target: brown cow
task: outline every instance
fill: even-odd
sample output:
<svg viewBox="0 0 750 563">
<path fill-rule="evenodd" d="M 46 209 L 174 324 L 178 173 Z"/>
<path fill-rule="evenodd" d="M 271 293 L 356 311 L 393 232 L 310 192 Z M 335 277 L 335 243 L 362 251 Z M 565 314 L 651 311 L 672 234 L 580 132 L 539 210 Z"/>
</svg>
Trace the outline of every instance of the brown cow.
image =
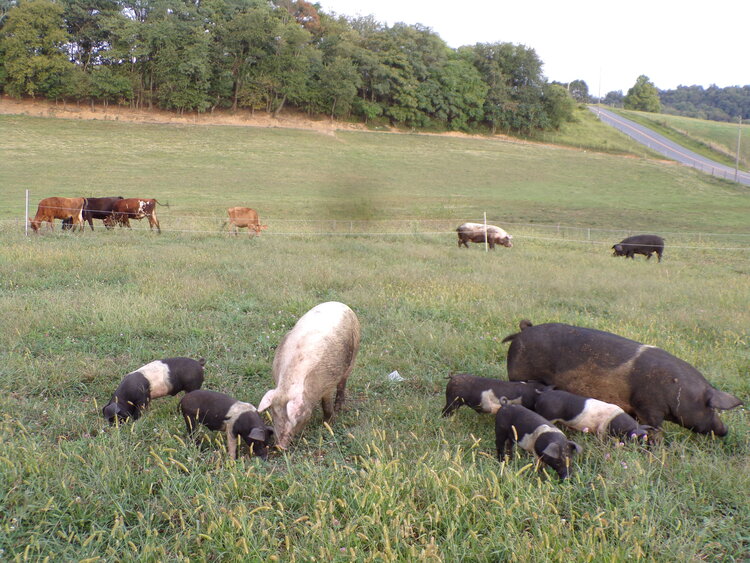
<svg viewBox="0 0 750 563">
<path fill-rule="evenodd" d="M 36 232 L 38 232 L 40 225 L 45 222 L 49 223 L 49 228 L 53 231 L 55 218 L 64 220 L 72 217 L 73 231 L 77 226 L 82 230 L 84 226 L 82 215 L 82 210 L 84 203 L 84 198 L 49 197 L 43 199 L 39 202 L 37 211 L 34 219 L 29 220 L 31 228 Z"/>
<path fill-rule="evenodd" d="M 105 219 L 105 225 L 110 225 L 119 224 L 131 228 L 129 220 L 134 219 L 140 220 L 145 217 L 148 218 L 151 231 L 155 225 L 160 234 L 160 227 L 156 212 L 156 204 L 163 205 L 155 199 L 127 198 L 115 202 L 112 208 L 113 214 L 107 219 Z"/>
<path fill-rule="evenodd" d="M 234 207 L 228 209 L 229 220 L 229 224 L 234 226 L 233 232 L 236 236 L 240 228 L 248 227 L 248 235 L 251 236 L 251 231 L 259 235 L 263 229 L 267 229 L 267 225 L 260 225 L 258 213 L 254 209 L 245 207 Z"/>
</svg>

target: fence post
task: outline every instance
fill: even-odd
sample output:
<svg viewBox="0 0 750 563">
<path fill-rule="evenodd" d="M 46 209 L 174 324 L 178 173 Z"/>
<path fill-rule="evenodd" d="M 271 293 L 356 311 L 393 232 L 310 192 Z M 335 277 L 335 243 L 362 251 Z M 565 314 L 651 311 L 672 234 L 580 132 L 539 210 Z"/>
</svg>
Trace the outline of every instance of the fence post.
<svg viewBox="0 0 750 563">
<path fill-rule="evenodd" d="M 487 223 L 486 212 L 484 212 L 484 223 L 485 243 L 485 251 L 488 252 L 488 242 Z"/>
<path fill-rule="evenodd" d="M 28 217 L 29 195 L 29 191 L 27 188 L 25 191 L 25 236 L 28 236 L 28 224 L 29 222 Z"/>
</svg>

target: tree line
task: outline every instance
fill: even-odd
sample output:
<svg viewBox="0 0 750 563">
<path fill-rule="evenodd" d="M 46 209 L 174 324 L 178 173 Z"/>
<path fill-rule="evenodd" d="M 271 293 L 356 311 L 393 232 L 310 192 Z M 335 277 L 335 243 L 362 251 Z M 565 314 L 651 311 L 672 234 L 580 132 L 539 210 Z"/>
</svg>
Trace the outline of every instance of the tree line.
<svg viewBox="0 0 750 563">
<path fill-rule="evenodd" d="M 750 86 L 734 86 L 721 88 L 715 85 L 705 88 L 699 85 L 681 86 L 671 90 L 660 90 L 645 76 L 640 76 L 625 96 L 619 91 L 609 92 L 601 102 L 612 106 L 643 111 L 656 112 L 717 121 L 733 121 L 750 119 Z"/>
<path fill-rule="evenodd" d="M 542 62 L 531 48 L 509 43 L 484 43 L 452 49 L 435 33 L 421 25 L 383 25 L 371 16 L 355 18 L 323 12 L 319 5 L 298 0 L 7 0 L 0 0 L 0 86 L 6 94 L 70 101 L 128 105 L 136 109 L 157 107 L 180 112 L 208 112 L 217 108 L 259 110 L 277 114 L 289 107 L 311 114 L 412 127 L 518 133 L 557 128 L 572 117 L 575 101 L 564 86 L 548 82 L 542 73 Z"/>
</svg>

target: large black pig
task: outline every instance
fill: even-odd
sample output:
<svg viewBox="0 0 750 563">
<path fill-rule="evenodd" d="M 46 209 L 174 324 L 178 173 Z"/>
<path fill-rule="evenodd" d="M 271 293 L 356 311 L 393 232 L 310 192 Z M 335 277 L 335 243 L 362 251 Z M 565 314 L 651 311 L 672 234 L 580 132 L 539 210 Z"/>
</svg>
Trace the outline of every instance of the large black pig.
<svg viewBox="0 0 750 563">
<path fill-rule="evenodd" d="M 674 422 L 699 433 L 713 433 L 719 436 L 725 436 L 728 430 L 714 409 L 728 410 L 741 405 L 742 401 L 730 394 L 716 389 L 693 366 L 658 348 L 640 343 L 608 332 L 556 323 L 543 324 L 535 326 L 525 319 L 521 324 L 521 332 L 507 336 L 502 342 L 511 341 L 507 359 L 508 378 L 513 381 L 538 380 L 566 391 L 616 404 L 645 424 L 659 428 L 664 420 Z"/>
<path fill-rule="evenodd" d="M 633 259 L 635 254 L 641 254 L 646 256 L 648 261 L 653 253 L 657 255 L 659 263 L 661 261 L 665 243 L 663 238 L 656 235 L 635 235 L 626 238 L 613 246 L 613 256 L 624 256 Z"/>
</svg>

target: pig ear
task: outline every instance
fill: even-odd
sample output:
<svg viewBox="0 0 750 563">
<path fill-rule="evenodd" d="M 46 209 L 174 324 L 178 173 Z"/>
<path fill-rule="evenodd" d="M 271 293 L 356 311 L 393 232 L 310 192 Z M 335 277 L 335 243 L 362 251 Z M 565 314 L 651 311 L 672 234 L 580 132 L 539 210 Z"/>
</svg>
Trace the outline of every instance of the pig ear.
<svg viewBox="0 0 750 563">
<path fill-rule="evenodd" d="M 266 426 L 266 430 L 269 434 L 271 436 L 275 435 L 275 431 L 273 427 L 271 426 Z"/>
<path fill-rule="evenodd" d="M 259 413 L 264 411 L 271 405 L 273 400 L 276 393 L 276 389 L 272 389 L 267 392 L 263 397 L 261 401 L 258 406 L 257 410 Z"/>
<path fill-rule="evenodd" d="M 259 427 L 255 427 L 249 432 L 249 437 L 254 440 L 261 441 L 266 441 L 266 434 L 263 428 Z"/>
<path fill-rule="evenodd" d="M 730 394 L 713 388 L 709 397 L 708 404 L 709 407 L 718 409 L 727 410 L 732 409 L 743 404 L 742 401 Z"/>
<path fill-rule="evenodd" d="M 568 441 L 569 444 L 573 449 L 575 453 L 580 454 L 583 448 L 580 445 L 573 441 Z"/>
<path fill-rule="evenodd" d="M 559 444 L 555 442 L 551 442 L 543 451 L 542 454 L 548 456 L 553 459 L 557 459 L 561 458 L 561 449 Z"/>
<path fill-rule="evenodd" d="M 305 406 L 304 398 L 302 396 L 298 396 L 288 402 L 286 407 L 288 419 L 293 422 L 298 420 L 304 418 Z"/>
</svg>

